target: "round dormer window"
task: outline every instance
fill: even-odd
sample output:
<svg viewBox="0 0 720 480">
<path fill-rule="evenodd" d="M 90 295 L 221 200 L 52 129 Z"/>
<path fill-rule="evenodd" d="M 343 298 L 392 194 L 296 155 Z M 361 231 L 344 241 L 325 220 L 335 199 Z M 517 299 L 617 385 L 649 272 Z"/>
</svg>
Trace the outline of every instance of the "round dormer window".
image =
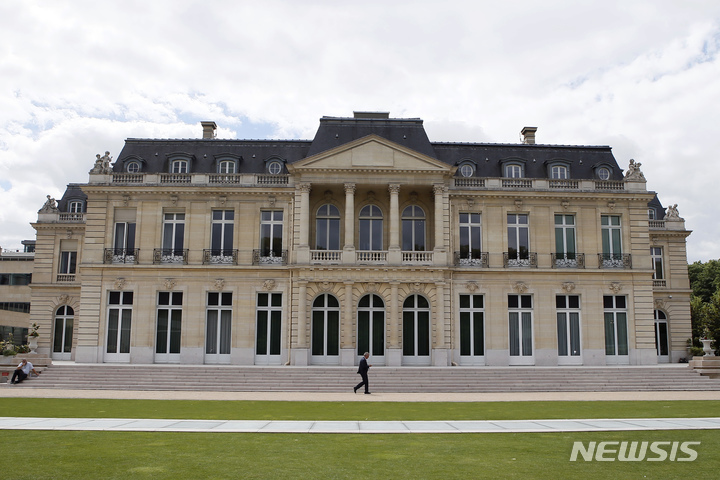
<svg viewBox="0 0 720 480">
<path fill-rule="evenodd" d="M 606 167 L 600 167 L 597 171 L 598 178 L 602 180 L 608 180 L 610 177 L 610 170 Z"/>
<path fill-rule="evenodd" d="M 269 173 L 275 175 L 277 175 L 281 173 L 283 168 L 282 163 L 279 161 L 270 161 L 267 167 Z"/>
<path fill-rule="evenodd" d="M 473 176 L 474 172 L 474 167 L 470 164 L 464 164 L 460 166 L 460 173 L 462 177 L 469 177 Z"/>
<path fill-rule="evenodd" d="M 133 162 L 129 162 L 126 166 L 126 171 L 129 173 L 138 173 L 140 170 L 140 165 L 138 162 L 132 161 Z"/>
</svg>

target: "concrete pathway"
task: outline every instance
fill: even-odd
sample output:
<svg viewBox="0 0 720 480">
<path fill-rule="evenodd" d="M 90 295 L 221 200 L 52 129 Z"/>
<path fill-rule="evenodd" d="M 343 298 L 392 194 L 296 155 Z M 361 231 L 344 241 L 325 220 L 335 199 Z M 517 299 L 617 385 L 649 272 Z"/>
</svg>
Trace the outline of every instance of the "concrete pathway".
<svg viewBox="0 0 720 480">
<path fill-rule="evenodd" d="M 166 419 L 109 419 L 13 417 L 0 417 L 0 430 L 102 431 L 151 432 L 224 432 L 247 433 L 337 433 L 350 434 L 367 433 L 371 434 L 410 433 L 510 433 L 567 432 L 629 431 L 712 429 L 720 429 L 720 418 L 610 419 L 528 420 L 460 421 L 277 421 L 255 420 L 188 420 Z"/>
</svg>

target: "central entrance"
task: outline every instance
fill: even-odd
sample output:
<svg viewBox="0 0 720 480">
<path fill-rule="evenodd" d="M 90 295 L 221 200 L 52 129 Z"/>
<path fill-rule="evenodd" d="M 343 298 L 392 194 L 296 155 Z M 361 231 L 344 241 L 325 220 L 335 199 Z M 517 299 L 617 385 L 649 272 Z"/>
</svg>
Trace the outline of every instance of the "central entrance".
<svg viewBox="0 0 720 480">
<path fill-rule="evenodd" d="M 358 316 L 357 357 L 361 356 L 366 352 L 370 353 L 373 365 L 385 365 L 384 351 L 385 347 L 385 306 L 381 297 L 374 294 L 369 294 L 361 298 L 359 302 L 357 316 Z"/>
<path fill-rule="evenodd" d="M 340 314 L 339 303 L 336 297 L 330 294 L 326 293 L 320 295 L 314 300 L 312 310 L 311 343 L 311 363 L 321 365 L 335 365 L 339 364 L 339 341 L 340 337 L 339 322 Z"/>
<path fill-rule="evenodd" d="M 431 361 L 430 350 L 430 308 L 428 300 L 423 296 L 415 294 L 408 297 L 403 304 L 403 352 L 402 363 L 405 365 L 430 365 Z"/>
</svg>

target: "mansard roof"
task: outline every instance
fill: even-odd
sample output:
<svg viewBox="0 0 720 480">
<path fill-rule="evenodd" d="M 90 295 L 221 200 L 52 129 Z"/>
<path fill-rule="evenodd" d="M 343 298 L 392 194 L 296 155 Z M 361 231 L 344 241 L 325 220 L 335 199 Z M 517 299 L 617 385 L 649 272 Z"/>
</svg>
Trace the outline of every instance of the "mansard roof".
<svg viewBox="0 0 720 480">
<path fill-rule="evenodd" d="M 610 180 L 622 180 L 623 174 L 613 155 L 609 146 L 582 146 L 523 144 L 430 142 L 420 118 L 391 118 L 381 115 L 359 116 L 351 117 L 322 117 L 314 140 L 234 140 L 210 138 L 198 139 L 128 139 L 113 166 L 115 172 L 125 171 L 127 163 L 133 161 L 140 163 L 142 172 L 170 172 L 170 162 L 176 158 L 188 158 L 190 173 L 213 173 L 217 171 L 217 163 L 224 156 L 237 161 L 237 173 L 265 173 L 267 160 L 275 158 L 291 164 L 372 135 L 376 135 L 396 144 L 452 166 L 467 162 L 474 163 L 476 177 L 501 177 L 504 163 L 514 162 L 524 165 L 524 178 L 548 178 L 549 168 L 554 162 L 569 167 L 571 179 L 597 179 L 596 169 L 604 165 L 611 170 Z"/>
</svg>

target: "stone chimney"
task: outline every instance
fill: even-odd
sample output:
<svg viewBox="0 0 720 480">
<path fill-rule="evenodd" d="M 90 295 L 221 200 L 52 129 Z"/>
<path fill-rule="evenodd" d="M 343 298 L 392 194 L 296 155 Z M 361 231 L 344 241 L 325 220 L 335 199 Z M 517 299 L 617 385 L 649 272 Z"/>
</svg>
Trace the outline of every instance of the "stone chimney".
<svg viewBox="0 0 720 480">
<path fill-rule="evenodd" d="M 216 134 L 217 126 L 215 122 L 211 121 L 202 121 L 201 124 L 203 128 L 203 139 L 209 139 L 216 138 Z"/>
<path fill-rule="evenodd" d="M 522 140 L 522 144 L 535 144 L 535 134 L 537 130 L 537 127 L 530 127 L 526 126 L 521 130 Z"/>
</svg>

